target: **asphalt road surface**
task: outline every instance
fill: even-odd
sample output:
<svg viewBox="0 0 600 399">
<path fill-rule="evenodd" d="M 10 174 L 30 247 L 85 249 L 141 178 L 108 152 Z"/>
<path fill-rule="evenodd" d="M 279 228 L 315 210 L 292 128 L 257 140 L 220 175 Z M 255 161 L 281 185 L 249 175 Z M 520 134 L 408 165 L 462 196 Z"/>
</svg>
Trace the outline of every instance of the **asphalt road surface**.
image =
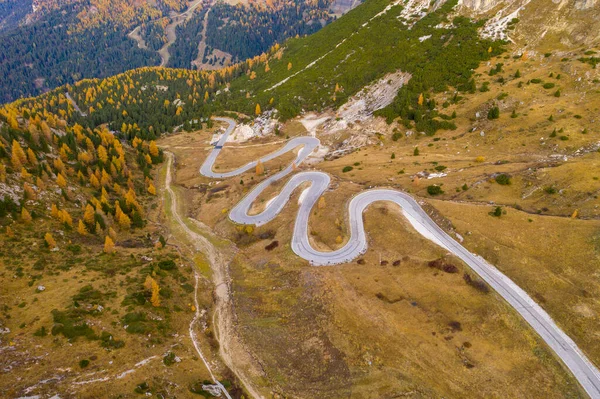
<svg viewBox="0 0 600 399">
<path fill-rule="evenodd" d="M 374 202 L 383 201 L 393 202 L 399 206 L 404 216 L 419 233 L 461 259 L 488 284 L 502 296 L 533 328 L 571 371 L 591 398 L 600 398 L 600 372 L 587 358 L 572 340 L 560 329 L 546 312 L 510 279 L 481 257 L 471 253 L 440 228 L 411 196 L 401 191 L 386 189 L 375 189 L 364 191 L 353 197 L 349 204 L 350 239 L 344 247 L 330 252 L 321 252 L 314 249 L 309 242 L 308 229 L 308 221 L 312 208 L 329 185 L 330 179 L 326 173 L 314 171 L 303 172 L 293 175 L 276 197 L 270 201 L 264 211 L 255 215 L 248 215 L 249 209 L 258 196 L 273 182 L 285 177 L 294 170 L 294 164 L 299 165 L 319 144 L 319 140 L 313 137 L 298 137 L 289 141 L 279 150 L 261 158 L 262 163 L 275 158 L 302 145 L 293 164 L 262 181 L 233 208 L 229 215 L 230 219 L 236 223 L 261 225 L 267 223 L 278 215 L 287 203 L 295 189 L 303 183 L 309 182 L 310 186 L 302 197 L 295 223 L 291 246 L 293 251 L 299 256 L 307 260 L 314 266 L 323 266 L 347 263 L 367 251 L 368 244 L 364 228 L 362 214 L 367 207 Z M 235 121 L 227 118 L 214 118 L 229 123 L 227 129 L 205 161 L 200 170 L 201 174 L 214 178 L 225 178 L 235 176 L 255 167 L 257 162 L 251 162 L 233 171 L 222 173 L 213 172 L 212 167 L 228 137 L 235 127 Z"/>
</svg>

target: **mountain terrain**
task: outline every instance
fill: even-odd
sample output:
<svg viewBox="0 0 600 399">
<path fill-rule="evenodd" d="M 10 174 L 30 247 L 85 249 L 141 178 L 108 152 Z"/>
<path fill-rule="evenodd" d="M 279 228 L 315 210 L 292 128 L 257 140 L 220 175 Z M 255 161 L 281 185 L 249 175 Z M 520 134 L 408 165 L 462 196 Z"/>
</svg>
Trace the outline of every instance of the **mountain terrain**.
<svg viewBox="0 0 600 399">
<path fill-rule="evenodd" d="M 155 2 L 123 0 L 115 1 L 90 0 L 17 2 L 6 0 L 0 3 L 0 37 L 3 43 L 3 52 L 0 58 L 0 77 L 4 88 L 0 102 L 6 102 L 44 92 L 67 83 L 73 83 L 84 78 L 105 77 L 137 67 L 154 65 L 204 69 L 215 69 L 262 53 L 275 43 L 291 37 L 313 33 L 337 17 L 329 12 L 330 1 L 308 2 L 278 1 L 229 4 L 225 2 L 169 0 Z M 339 12 L 347 11 L 352 5 L 336 6 Z"/>
<path fill-rule="evenodd" d="M 212 4 L 183 15 L 189 4 L 166 3 L 118 21 L 79 2 L 63 3 L 27 16 L 17 3 L 1 3 L 4 37 L 47 29 L 70 14 L 66 35 L 89 40 L 110 21 L 124 54 L 150 56 L 154 62 L 120 59 L 110 71 L 96 53 L 64 58 L 78 67 L 86 56 L 99 72 L 58 79 L 39 90 L 45 93 L 5 104 L 0 110 L 0 370 L 0 397 L 158 397 L 310 398 L 453 397 L 576 398 L 589 396 L 573 374 L 530 325 L 467 264 L 414 227 L 407 215 L 389 202 L 374 202 L 363 215 L 368 251 L 342 265 L 315 267 L 292 250 L 293 230 L 308 184 L 299 186 L 274 220 L 262 225 L 233 223 L 229 212 L 267 179 L 291 166 L 291 173 L 325 172 L 330 184 L 308 215 L 308 240 L 315 251 L 335 251 L 351 240 L 347 203 L 365 189 L 386 188 L 407 192 L 443 230 L 471 252 L 486 259 L 540 305 L 595 366 L 600 362 L 597 340 L 600 286 L 600 143 L 599 2 L 588 0 L 437 0 L 367 0 L 361 5 L 349 2 L 319 3 Z M 260 162 L 235 175 L 214 179 L 198 173 L 229 126 L 226 117 L 236 125 L 211 170 L 225 174 L 263 157 L 302 136 L 320 140 L 317 148 L 300 164 L 293 152 Z M 270 182 L 252 204 L 250 216 L 265 211 L 291 178 Z M 0 63 L 12 72 L 20 69 L 20 58 L 8 53 Z M 159 52 L 169 31 L 174 32 L 165 65 Z M 6 94 L 5 101 L 37 91 Z"/>
</svg>

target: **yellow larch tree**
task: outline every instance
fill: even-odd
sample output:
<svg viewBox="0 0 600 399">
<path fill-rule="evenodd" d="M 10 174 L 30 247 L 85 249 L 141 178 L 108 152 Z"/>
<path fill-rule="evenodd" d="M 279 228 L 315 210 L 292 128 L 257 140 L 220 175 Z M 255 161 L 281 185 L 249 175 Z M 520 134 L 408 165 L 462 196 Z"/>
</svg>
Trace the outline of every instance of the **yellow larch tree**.
<svg viewBox="0 0 600 399">
<path fill-rule="evenodd" d="M 59 218 L 61 222 L 67 226 L 72 227 L 73 225 L 72 217 L 71 216 L 67 211 L 63 209 L 64 210 L 59 211 Z"/>
<path fill-rule="evenodd" d="M 78 226 L 77 231 L 80 235 L 84 236 L 88 234 L 88 232 L 83 220 L 80 219 L 78 223 Z"/>
<path fill-rule="evenodd" d="M 150 301 L 153 307 L 159 307 L 161 303 L 160 302 L 160 288 L 157 282 L 153 278 L 151 290 L 152 292 L 151 299 Z"/>
<path fill-rule="evenodd" d="M 159 155 L 159 150 L 154 140 L 151 140 L 149 146 L 149 152 L 151 156 L 156 157 Z"/>
<path fill-rule="evenodd" d="M 27 158 L 30 165 L 35 166 L 38 164 L 37 157 L 36 158 L 35 154 L 31 148 L 28 148 L 27 151 Z"/>
<path fill-rule="evenodd" d="M 255 109 L 255 113 L 257 116 L 261 114 L 261 109 L 260 104 L 257 103 Z"/>
<path fill-rule="evenodd" d="M 48 248 L 54 248 L 57 246 L 56 242 L 53 237 L 51 233 L 47 232 L 44 237 L 45 243 L 46 244 Z"/>
<path fill-rule="evenodd" d="M 37 176 L 36 179 L 35 185 L 42 191 L 46 189 L 46 185 L 45 184 L 41 177 Z"/>
<path fill-rule="evenodd" d="M 87 204 L 84 211 L 83 220 L 88 226 L 93 226 L 95 221 L 95 210 L 93 206 L 89 204 Z"/>
<path fill-rule="evenodd" d="M 30 181 L 32 177 L 32 175 L 24 168 L 26 167 L 22 167 L 21 170 L 21 177 L 23 180 Z"/>
<path fill-rule="evenodd" d="M 112 239 L 108 236 L 106 236 L 103 250 L 105 254 L 106 253 L 109 254 L 114 252 L 114 243 Z"/>
<path fill-rule="evenodd" d="M 150 183 L 147 189 L 148 193 L 150 193 L 152 195 L 156 195 L 156 190 L 155 186 L 151 183 Z"/>
<path fill-rule="evenodd" d="M 21 213 L 21 221 L 26 224 L 29 224 L 32 220 L 32 219 L 31 215 L 27 209 L 23 207 Z"/>
<path fill-rule="evenodd" d="M 60 172 L 57 176 L 56 182 L 59 187 L 65 189 L 67 185 L 67 183 L 65 179 L 61 173 Z"/>
<path fill-rule="evenodd" d="M 99 145 L 97 149 L 98 159 L 104 163 L 106 163 L 108 160 L 108 156 L 107 151 L 105 147 L 101 145 Z"/>
<path fill-rule="evenodd" d="M 130 228 L 131 224 L 131 221 L 128 215 L 122 212 L 121 212 L 118 222 L 120 227 L 125 230 Z"/>
<path fill-rule="evenodd" d="M 90 179 L 90 185 L 95 188 L 98 189 L 100 188 L 100 182 L 98 178 L 93 174 L 91 174 Z"/>
<path fill-rule="evenodd" d="M 56 219 L 58 219 L 59 215 L 59 210 L 57 206 L 53 203 L 51 206 L 51 216 Z"/>
<path fill-rule="evenodd" d="M 11 156 L 11 162 L 13 162 L 13 166 L 17 169 L 17 165 L 19 169 L 23 163 L 24 165 L 27 161 L 27 157 L 24 151 L 19 143 L 15 140 L 14 139 L 12 143 Z M 14 163 L 17 161 L 17 164 Z"/>
<path fill-rule="evenodd" d="M 29 199 L 36 199 L 36 194 L 32 187 L 29 183 L 25 182 L 23 185 L 23 190 L 26 198 Z"/>
<path fill-rule="evenodd" d="M 159 295 L 160 291 L 160 288 L 158 284 L 154 278 L 149 275 L 148 274 L 144 282 L 144 288 L 151 293 L 151 297 L 150 301 L 153 307 L 160 307 L 160 299 Z"/>
</svg>

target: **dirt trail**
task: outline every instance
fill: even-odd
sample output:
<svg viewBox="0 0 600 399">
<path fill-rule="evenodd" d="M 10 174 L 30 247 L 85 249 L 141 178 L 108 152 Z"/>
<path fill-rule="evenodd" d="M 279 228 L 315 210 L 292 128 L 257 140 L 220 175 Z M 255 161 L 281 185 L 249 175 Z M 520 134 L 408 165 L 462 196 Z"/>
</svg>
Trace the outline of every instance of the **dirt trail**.
<svg viewBox="0 0 600 399">
<path fill-rule="evenodd" d="M 207 46 L 206 43 L 206 35 L 208 22 L 209 14 L 211 10 L 210 9 L 206 12 L 203 23 L 202 38 L 198 46 L 198 55 L 196 59 L 192 61 L 192 65 L 196 65 L 199 69 L 203 64 L 202 59 L 203 61 L 205 51 Z"/>
<path fill-rule="evenodd" d="M 232 370 L 251 396 L 255 398 L 263 398 L 252 384 L 250 376 L 259 374 L 254 361 L 240 342 L 235 331 L 234 318 L 230 293 L 230 277 L 228 271 L 228 266 L 235 253 L 235 247 L 226 244 L 223 249 L 218 249 L 214 242 L 223 241 L 210 232 L 208 228 L 199 221 L 190 219 L 193 223 L 186 223 L 186 218 L 181 216 L 177 196 L 172 187 L 172 170 L 175 156 L 171 153 L 167 153 L 167 168 L 165 180 L 165 187 L 169 195 L 172 216 L 188 237 L 194 251 L 199 252 L 205 255 L 211 267 L 214 286 L 215 303 L 214 322 L 216 335 L 220 345 L 219 354 L 226 365 Z M 197 351 L 199 351 L 199 345 L 195 337 L 192 326 L 190 326 L 190 334 Z M 214 383 L 219 386 L 227 398 L 231 397 L 213 375 Z M 212 372 L 208 364 L 201 355 L 212 377 Z"/>
<path fill-rule="evenodd" d="M 175 31 L 176 27 L 182 23 L 188 20 L 192 17 L 194 11 L 204 0 L 196 0 L 192 3 L 191 3 L 185 11 L 172 17 L 172 22 L 165 28 L 167 36 L 167 42 L 158 52 L 161 57 L 161 62 L 160 66 L 163 67 L 167 65 L 170 57 L 169 48 L 175 41 L 177 37 Z"/>
<path fill-rule="evenodd" d="M 212 64 L 203 62 L 204 56 L 207 46 L 206 42 L 207 34 L 206 35 L 207 30 L 209 14 L 211 10 L 209 8 L 205 15 L 203 23 L 202 39 L 198 46 L 198 55 L 196 59 L 191 62 L 191 66 L 196 66 L 197 69 L 206 70 L 214 70 L 219 69 L 230 64 L 231 63 L 232 55 L 228 53 L 218 49 L 213 49 L 210 56 L 215 56 L 219 59 L 223 59 L 223 65 L 216 63 Z"/>
<path fill-rule="evenodd" d="M 86 117 L 87 115 L 87 113 L 82 112 L 78 105 L 70 95 L 67 91 L 65 94 L 66 97 L 73 107 L 81 116 Z"/>
<path fill-rule="evenodd" d="M 147 49 L 147 46 L 140 32 L 141 26 L 142 25 L 138 26 L 127 35 L 138 43 L 138 48 L 143 49 Z"/>
</svg>

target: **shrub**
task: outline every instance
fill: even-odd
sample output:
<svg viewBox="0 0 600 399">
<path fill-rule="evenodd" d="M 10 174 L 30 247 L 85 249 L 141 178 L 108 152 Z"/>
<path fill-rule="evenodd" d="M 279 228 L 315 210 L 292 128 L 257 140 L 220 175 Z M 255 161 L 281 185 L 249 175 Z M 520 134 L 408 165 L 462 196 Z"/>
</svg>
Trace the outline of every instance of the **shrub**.
<svg viewBox="0 0 600 399">
<path fill-rule="evenodd" d="M 353 167 L 351 166 L 347 166 L 343 168 L 342 171 L 344 173 L 345 173 L 349 172 L 353 170 Z"/>
<path fill-rule="evenodd" d="M 47 333 L 45 326 L 43 326 L 41 327 L 35 331 L 33 335 L 36 336 L 40 337 L 44 337 L 48 334 Z"/>
<path fill-rule="evenodd" d="M 127 325 L 126 332 L 134 334 L 145 334 L 151 331 L 151 329 L 146 323 L 146 317 L 144 313 L 138 312 L 129 313 L 124 316 L 122 320 L 123 325 Z"/>
<path fill-rule="evenodd" d="M 499 206 L 497 206 L 493 211 L 489 212 L 490 215 L 496 217 L 501 217 L 503 213 L 502 208 Z"/>
<path fill-rule="evenodd" d="M 543 86 L 544 89 L 551 89 L 555 87 L 555 84 L 554 83 L 548 82 L 549 83 L 545 83 Z"/>
<path fill-rule="evenodd" d="M 442 186 L 435 185 L 431 185 L 427 187 L 427 193 L 432 196 L 443 194 L 444 192 L 441 187 Z"/>
<path fill-rule="evenodd" d="M 105 331 L 103 331 L 100 338 L 101 340 L 101 346 L 108 349 L 117 349 L 121 348 L 125 345 L 124 341 L 114 339 L 113 335 Z"/>
<path fill-rule="evenodd" d="M 93 330 L 84 320 L 84 316 L 88 313 L 78 309 L 74 309 L 66 312 L 62 312 L 55 309 L 52 313 L 54 321 L 54 325 L 51 331 L 52 335 L 62 334 L 66 338 L 73 341 L 79 337 L 85 337 L 91 340 L 98 338 Z"/>
<path fill-rule="evenodd" d="M 89 361 L 88 359 L 83 359 L 79 361 L 79 364 L 80 368 L 84 368 L 88 366 L 90 362 Z"/>
<path fill-rule="evenodd" d="M 176 355 L 172 352 L 168 352 L 163 358 L 163 362 L 166 366 L 170 366 L 174 364 L 175 363 Z"/>
<path fill-rule="evenodd" d="M 272 241 L 271 243 L 266 246 L 265 245 L 265 250 L 270 251 L 274 249 L 279 245 L 278 241 Z"/>
<path fill-rule="evenodd" d="M 486 283 L 478 279 L 474 279 L 467 273 L 466 272 L 463 276 L 464 281 L 470 286 L 474 288 L 483 293 L 488 293 L 490 290 Z"/>
<path fill-rule="evenodd" d="M 428 266 L 450 274 L 458 273 L 459 269 L 454 265 L 446 262 L 443 258 L 440 258 L 435 260 L 428 262 Z"/>
<path fill-rule="evenodd" d="M 503 185 L 511 185 L 510 176 L 506 174 L 498 174 L 497 176 L 496 174 L 495 180 L 498 184 Z"/>
<path fill-rule="evenodd" d="M 489 120 L 498 119 L 500 115 L 500 112 L 499 107 L 495 106 L 488 111 L 488 113 L 487 117 Z"/>
<path fill-rule="evenodd" d="M 176 268 L 176 263 L 171 259 L 167 259 L 169 260 L 164 260 L 159 262 L 158 265 L 160 269 L 165 270 L 172 270 Z"/>
<path fill-rule="evenodd" d="M 393 132 L 392 139 L 394 141 L 398 141 L 402 136 L 403 135 L 399 132 L 395 132 L 394 134 Z"/>
</svg>

